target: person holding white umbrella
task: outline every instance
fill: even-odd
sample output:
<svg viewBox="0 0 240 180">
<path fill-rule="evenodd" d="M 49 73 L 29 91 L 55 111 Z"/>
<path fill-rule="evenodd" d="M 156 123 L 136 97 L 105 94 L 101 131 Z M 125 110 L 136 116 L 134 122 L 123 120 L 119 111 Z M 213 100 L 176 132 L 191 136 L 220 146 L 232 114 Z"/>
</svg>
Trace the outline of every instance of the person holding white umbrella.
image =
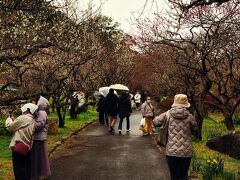
<svg viewBox="0 0 240 180">
<path fill-rule="evenodd" d="M 9 113 L 9 117 L 7 119 L 5 123 L 6 128 L 11 132 L 13 132 L 13 135 L 9 146 L 12 150 L 12 159 L 13 163 L 14 175 L 16 180 L 30 180 L 31 176 L 31 158 L 30 154 L 31 154 L 30 150 L 32 146 L 33 137 L 35 121 L 34 118 L 34 114 L 38 107 L 37 105 L 31 103 L 27 103 L 21 109 L 22 111 L 22 115 L 21 115 L 14 120 L 14 119 L 11 113 Z"/>
</svg>

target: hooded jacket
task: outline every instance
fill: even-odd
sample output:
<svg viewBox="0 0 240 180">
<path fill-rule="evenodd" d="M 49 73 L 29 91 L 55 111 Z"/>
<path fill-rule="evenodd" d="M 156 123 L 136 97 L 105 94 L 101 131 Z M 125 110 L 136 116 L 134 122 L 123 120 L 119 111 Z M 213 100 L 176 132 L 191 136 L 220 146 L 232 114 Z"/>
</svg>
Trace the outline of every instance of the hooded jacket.
<svg viewBox="0 0 240 180">
<path fill-rule="evenodd" d="M 47 107 L 49 104 L 48 100 L 42 96 L 41 95 L 37 105 L 39 106 L 38 113 L 37 111 L 37 116 L 35 124 L 35 129 L 34 140 L 45 140 L 47 139 L 48 129 L 48 119 L 46 111 Z"/>
<path fill-rule="evenodd" d="M 168 122 L 169 120 L 168 131 L 168 139 L 166 147 L 166 155 L 170 156 L 183 157 L 191 157 L 192 155 L 191 133 L 191 130 L 196 130 L 197 128 L 197 124 L 193 116 L 186 108 L 180 107 L 174 107 L 170 109 L 169 113 Z M 166 112 L 158 116 L 153 120 L 153 124 L 156 126 L 160 126 L 167 120 Z"/>
<path fill-rule="evenodd" d="M 118 107 L 119 111 L 119 117 L 122 118 L 129 117 L 132 112 L 130 99 L 129 99 L 128 95 L 124 95 L 126 96 L 120 96 L 119 101 L 119 109 Z"/>
<path fill-rule="evenodd" d="M 14 120 L 14 121 L 10 118 L 7 119 L 5 123 L 5 125 L 9 131 L 14 133 L 10 143 L 10 146 L 8 147 L 14 147 L 17 142 L 19 142 L 23 143 L 29 147 L 30 149 L 34 127 L 35 122 L 33 117 L 31 114 L 27 114 L 25 115 L 21 115 Z"/>
<path fill-rule="evenodd" d="M 106 95 L 105 104 L 105 112 L 108 114 L 106 115 L 113 116 L 117 116 L 118 114 L 118 108 L 119 98 L 113 93 L 108 93 L 107 97 Z"/>
</svg>

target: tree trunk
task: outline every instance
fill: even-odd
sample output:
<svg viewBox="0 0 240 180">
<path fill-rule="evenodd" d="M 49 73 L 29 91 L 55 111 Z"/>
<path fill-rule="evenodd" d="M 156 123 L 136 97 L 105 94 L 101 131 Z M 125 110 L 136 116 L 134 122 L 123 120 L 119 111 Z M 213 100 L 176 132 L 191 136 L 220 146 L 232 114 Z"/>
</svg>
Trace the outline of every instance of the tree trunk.
<svg viewBox="0 0 240 180">
<path fill-rule="evenodd" d="M 62 108 L 63 110 L 63 120 L 65 123 L 66 111 L 66 105 Z"/>
<path fill-rule="evenodd" d="M 234 130 L 235 129 L 234 126 L 232 116 L 231 110 L 229 108 L 229 111 L 226 107 L 224 110 L 223 108 L 224 121 L 227 129 L 230 130 Z"/>
<path fill-rule="evenodd" d="M 53 102 L 51 106 L 52 113 L 56 112 L 55 111 L 55 104 Z"/>
<path fill-rule="evenodd" d="M 202 119 L 209 117 L 208 116 L 208 115 L 205 103 L 205 97 L 207 96 L 203 95 L 205 96 L 201 96 L 198 104 L 199 113 L 202 115 L 200 115 Z"/>
<path fill-rule="evenodd" d="M 59 126 L 60 128 L 64 127 L 64 125 L 65 123 L 61 113 L 61 108 L 60 107 L 56 107 L 57 113 L 58 114 Z"/>
<path fill-rule="evenodd" d="M 198 130 L 196 136 L 198 140 L 202 140 L 202 130 L 203 118 L 200 116 L 198 116 L 196 120 L 198 125 Z"/>
<path fill-rule="evenodd" d="M 195 118 L 196 116 L 196 121 L 198 125 L 198 129 L 196 133 L 196 134 L 193 135 L 199 140 L 202 140 L 202 129 L 203 119 L 204 119 L 201 113 L 203 112 L 200 110 L 199 103 L 197 103 L 196 98 L 195 100 L 194 94 L 190 94 L 190 98 L 192 105 L 192 112 L 191 110 L 189 111 L 193 114 L 194 113 Z M 202 108 L 204 108 L 203 105 Z"/>
</svg>

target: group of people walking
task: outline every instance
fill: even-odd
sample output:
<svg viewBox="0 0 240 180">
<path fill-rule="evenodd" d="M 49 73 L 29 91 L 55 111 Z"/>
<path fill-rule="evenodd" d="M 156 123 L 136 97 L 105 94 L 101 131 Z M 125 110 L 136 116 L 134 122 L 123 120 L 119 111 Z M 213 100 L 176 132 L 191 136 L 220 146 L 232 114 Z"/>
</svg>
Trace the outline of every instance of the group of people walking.
<svg viewBox="0 0 240 180">
<path fill-rule="evenodd" d="M 191 134 L 192 132 L 196 132 L 198 129 L 197 124 L 192 114 L 188 110 L 190 104 L 186 95 L 184 94 L 179 94 L 175 95 L 173 104 L 171 108 L 167 111 L 155 117 L 154 107 L 149 94 L 145 94 L 145 101 L 141 104 L 141 93 L 137 93 L 133 98 L 138 99 L 134 103 L 138 103 L 136 107 L 137 111 L 140 107 L 141 109 L 142 115 L 145 120 L 144 127 L 141 128 L 144 136 L 153 134 L 152 128 L 164 125 L 168 126 L 167 127 L 166 153 L 166 157 L 171 176 L 171 180 L 188 180 L 188 172 L 190 165 L 192 155 Z M 118 125 L 119 134 L 121 134 L 122 126 L 123 119 L 126 118 L 127 124 L 127 130 L 130 131 L 129 117 L 132 112 L 130 100 L 130 96 L 124 92 L 119 97 L 114 94 L 114 90 L 112 88 L 106 98 L 102 97 L 100 99 L 98 107 L 102 109 L 103 113 L 99 112 L 99 119 L 102 118 L 101 122 L 103 123 L 104 117 L 104 113 L 108 116 L 109 130 L 110 132 L 114 132 L 114 127 L 117 120 L 118 115 L 120 120 Z"/>
<path fill-rule="evenodd" d="M 126 118 L 127 125 L 126 129 L 128 133 L 130 130 L 130 116 L 132 112 L 131 102 L 130 99 L 130 95 L 126 92 L 122 92 L 119 97 L 115 94 L 113 89 L 110 89 L 109 92 L 106 97 L 105 97 L 101 95 L 99 99 L 97 111 L 99 112 L 99 123 L 103 125 L 106 124 L 109 128 L 109 132 L 115 132 L 114 128 L 117 121 L 117 116 L 120 119 L 118 127 L 119 134 L 123 133 L 122 132 L 122 127 L 123 119 Z"/>
<path fill-rule="evenodd" d="M 49 104 L 48 100 L 40 95 L 36 100 L 37 104 L 36 105 L 32 104 L 33 108 L 22 108 L 22 115 L 14 119 L 12 115 L 10 114 L 6 121 L 5 125 L 9 131 L 14 132 L 10 143 L 10 147 L 12 150 L 12 157 L 15 179 L 20 180 L 39 179 L 42 177 L 49 177 L 51 174 L 46 142 L 47 138 L 48 126 L 46 109 Z M 147 94 L 145 101 L 141 106 L 142 115 L 145 119 L 145 124 L 142 130 L 144 135 L 152 135 L 152 126 L 162 126 L 163 124 L 167 125 L 166 157 L 172 180 L 188 180 L 188 170 L 190 165 L 192 154 L 191 133 L 198 130 L 196 121 L 191 113 L 186 109 L 190 107 L 186 94 L 176 94 L 171 109 L 155 117 L 154 111 L 154 107 L 152 104 L 151 97 Z M 98 105 L 99 119 L 100 124 L 108 124 L 109 132 L 115 132 L 114 128 L 118 117 L 120 119 L 118 127 L 119 134 L 122 134 L 122 127 L 123 119 L 126 118 L 127 132 L 130 132 L 130 116 L 132 112 L 132 108 L 130 99 L 130 95 L 126 92 L 122 92 L 119 97 L 115 94 L 113 89 L 110 89 L 105 99 L 104 95 L 100 97 Z"/>
<path fill-rule="evenodd" d="M 47 107 L 49 104 L 48 100 L 42 96 L 38 96 L 36 100 L 37 106 L 29 102 L 27 108 L 22 108 L 22 114 L 14 120 L 14 117 L 10 114 L 5 123 L 6 127 L 13 135 L 10 143 L 10 147 L 12 150 L 12 159 L 13 163 L 14 175 L 16 180 L 20 180 L 39 179 L 43 177 L 49 177 L 51 174 L 50 166 L 48 157 L 47 146 L 48 119 L 46 111 Z"/>
</svg>

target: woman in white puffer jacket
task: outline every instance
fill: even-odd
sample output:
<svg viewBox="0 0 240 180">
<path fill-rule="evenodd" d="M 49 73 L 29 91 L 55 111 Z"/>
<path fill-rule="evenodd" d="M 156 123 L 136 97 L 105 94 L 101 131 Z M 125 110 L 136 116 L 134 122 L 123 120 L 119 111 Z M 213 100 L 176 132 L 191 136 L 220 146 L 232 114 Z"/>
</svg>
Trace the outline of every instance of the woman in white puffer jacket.
<svg viewBox="0 0 240 180">
<path fill-rule="evenodd" d="M 177 94 L 174 98 L 174 102 L 171 109 L 170 109 L 168 115 L 166 112 L 158 116 L 152 121 L 155 126 L 161 126 L 168 119 L 168 136 L 166 148 L 166 155 L 169 168 L 171 175 L 171 180 L 183 180 L 188 179 L 188 171 L 190 164 L 192 155 L 191 132 L 192 130 L 197 131 L 197 124 L 193 116 L 186 108 L 190 108 L 190 104 L 188 102 L 187 96 L 183 94 Z"/>
</svg>

